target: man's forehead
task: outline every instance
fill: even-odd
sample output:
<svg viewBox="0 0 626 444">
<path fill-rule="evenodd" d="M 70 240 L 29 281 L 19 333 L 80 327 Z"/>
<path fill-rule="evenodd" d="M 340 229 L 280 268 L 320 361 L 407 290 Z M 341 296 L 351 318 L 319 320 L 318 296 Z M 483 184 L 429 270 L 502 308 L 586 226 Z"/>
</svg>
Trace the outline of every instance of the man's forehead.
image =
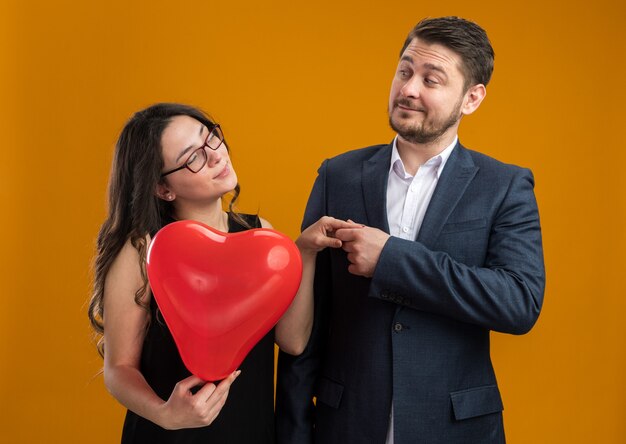
<svg viewBox="0 0 626 444">
<path fill-rule="evenodd" d="M 450 49 L 443 45 L 436 43 L 430 43 L 414 38 L 409 44 L 403 53 L 400 59 L 416 64 L 427 64 L 439 66 L 441 69 L 448 70 L 455 68 L 460 69 L 461 61 L 460 56 Z"/>
</svg>

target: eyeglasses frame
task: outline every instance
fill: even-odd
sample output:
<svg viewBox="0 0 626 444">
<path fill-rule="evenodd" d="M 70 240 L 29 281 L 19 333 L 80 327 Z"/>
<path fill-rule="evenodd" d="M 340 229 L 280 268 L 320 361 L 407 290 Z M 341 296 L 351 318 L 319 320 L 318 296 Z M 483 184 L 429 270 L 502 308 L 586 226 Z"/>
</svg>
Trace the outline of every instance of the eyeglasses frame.
<svg viewBox="0 0 626 444">
<path fill-rule="evenodd" d="M 166 172 L 162 173 L 160 177 L 163 178 L 168 175 L 183 169 L 187 169 L 194 174 L 195 174 L 202 170 L 208 161 L 208 152 L 206 152 L 206 147 L 213 151 L 215 151 L 220 148 L 225 141 L 224 135 L 219 124 L 215 124 L 211 129 L 208 134 L 206 139 L 202 146 L 192 151 L 185 161 L 182 165 Z M 205 150 L 206 157 L 204 163 L 198 171 L 194 171 L 189 168 L 188 163 L 192 156 L 200 150 Z M 220 143 L 217 147 L 213 148 L 207 144 L 210 136 L 217 129 L 221 135 Z"/>
</svg>

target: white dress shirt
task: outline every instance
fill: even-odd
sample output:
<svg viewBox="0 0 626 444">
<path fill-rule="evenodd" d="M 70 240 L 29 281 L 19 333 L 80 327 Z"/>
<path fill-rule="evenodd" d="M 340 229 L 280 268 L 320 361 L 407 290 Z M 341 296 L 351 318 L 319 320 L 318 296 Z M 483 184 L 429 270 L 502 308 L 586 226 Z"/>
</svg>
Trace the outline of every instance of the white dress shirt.
<svg viewBox="0 0 626 444">
<path fill-rule="evenodd" d="M 402 239 L 415 240 L 419 231 L 436 185 L 446 163 L 458 139 L 458 135 L 451 144 L 441 152 L 420 166 L 414 177 L 407 173 L 397 148 L 397 137 L 394 139 L 387 188 L 386 202 L 387 217 L 391 235 Z M 392 403 L 386 444 L 393 444 L 393 400 Z"/>
</svg>

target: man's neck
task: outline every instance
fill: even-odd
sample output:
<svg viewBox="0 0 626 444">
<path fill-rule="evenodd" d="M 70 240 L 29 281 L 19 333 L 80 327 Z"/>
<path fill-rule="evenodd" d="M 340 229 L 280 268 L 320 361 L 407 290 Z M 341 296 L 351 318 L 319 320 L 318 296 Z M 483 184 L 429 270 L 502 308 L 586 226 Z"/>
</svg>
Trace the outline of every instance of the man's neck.
<svg viewBox="0 0 626 444">
<path fill-rule="evenodd" d="M 432 142 L 423 144 L 410 142 L 398 135 L 396 143 L 397 149 L 406 171 L 411 175 L 415 175 L 420 166 L 427 162 L 428 160 L 444 151 L 456 138 L 456 133 L 446 134 Z"/>
</svg>

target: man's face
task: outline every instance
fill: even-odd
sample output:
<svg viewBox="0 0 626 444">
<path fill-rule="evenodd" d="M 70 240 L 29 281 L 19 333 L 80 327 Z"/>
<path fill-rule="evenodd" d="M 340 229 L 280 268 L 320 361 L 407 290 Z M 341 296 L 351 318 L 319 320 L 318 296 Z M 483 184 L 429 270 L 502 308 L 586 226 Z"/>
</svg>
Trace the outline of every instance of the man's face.
<svg viewBox="0 0 626 444">
<path fill-rule="evenodd" d="M 430 143 L 452 132 L 456 133 L 467 99 L 461 67 L 461 59 L 456 53 L 442 45 L 423 42 L 416 38 L 406 48 L 399 62 L 391 87 L 389 103 L 389 121 L 392 128 L 405 140 L 412 143 Z"/>
</svg>

